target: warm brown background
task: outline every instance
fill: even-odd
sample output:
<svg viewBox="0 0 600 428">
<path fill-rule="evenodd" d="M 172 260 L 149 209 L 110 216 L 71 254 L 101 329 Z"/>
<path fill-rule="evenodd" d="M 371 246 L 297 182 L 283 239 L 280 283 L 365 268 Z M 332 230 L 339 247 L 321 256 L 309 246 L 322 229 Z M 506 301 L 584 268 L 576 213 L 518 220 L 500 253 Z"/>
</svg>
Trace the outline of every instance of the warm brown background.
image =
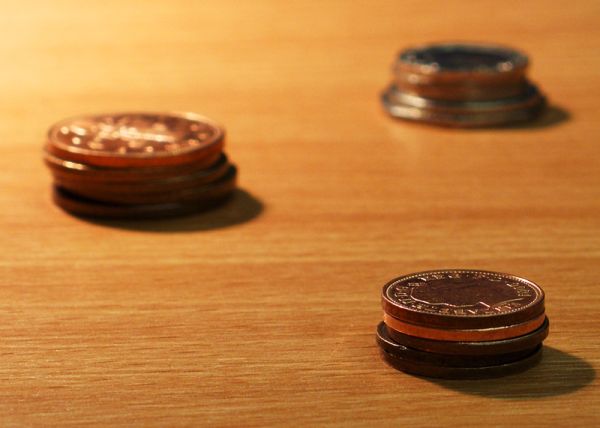
<svg viewBox="0 0 600 428">
<path fill-rule="evenodd" d="M 600 366 L 598 331 L 600 296 L 600 72 L 600 2 L 338 1 L 37 1 L 2 2 L 0 161 L 0 426 L 83 425 L 306 425 L 419 426 L 423 425 L 588 426 L 598 423 L 600 400 L 596 372 Z M 228 151 L 240 166 L 242 193 L 227 209 L 188 219 L 139 224 L 96 224 L 69 216 L 50 203 L 49 176 L 40 159 L 46 127 L 67 115 L 128 110 L 193 110 L 224 122 L 229 132 Z M 442 267 L 486 268 L 527 276 L 545 287 L 552 327 L 543 364 L 527 373 L 493 381 L 440 382 L 412 377 L 391 369 L 380 360 L 373 333 L 380 318 L 379 295 L 383 282 L 402 273 Z M 527 128 L 468 131 L 440 129 L 392 121 L 381 110 L 376 97 L 390 78 L 390 65 L 397 50 L 409 44 L 449 39 L 491 41 L 517 46 L 532 55 L 531 75 L 557 107 L 542 122 Z"/>
</svg>

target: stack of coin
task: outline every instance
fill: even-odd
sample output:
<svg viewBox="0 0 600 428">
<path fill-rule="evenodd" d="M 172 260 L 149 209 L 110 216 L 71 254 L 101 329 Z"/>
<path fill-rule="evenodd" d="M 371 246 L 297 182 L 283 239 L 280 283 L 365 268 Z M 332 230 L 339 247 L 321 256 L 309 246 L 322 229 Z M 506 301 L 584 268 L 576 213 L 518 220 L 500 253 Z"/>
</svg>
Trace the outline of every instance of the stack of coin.
<svg viewBox="0 0 600 428">
<path fill-rule="evenodd" d="M 54 176 L 54 200 L 57 205 L 76 215 L 106 218 L 142 218 L 171 216 L 191 213 L 211 207 L 225 200 L 235 190 L 237 171 L 223 152 L 224 130 L 209 119 L 191 113 L 177 114 L 123 113 L 80 117 L 61 121 L 50 128 L 45 149 L 45 162 Z"/>
<path fill-rule="evenodd" d="M 382 293 L 384 320 L 377 328 L 377 340 L 384 358 L 389 364 L 400 370 L 422 376 L 444 378 L 476 378 L 501 376 L 529 368 L 541 360 L 542 342 L 548 336 L 549 326 L 544 307 L 544 294 L 541 288 L 529 280 L 511 275 L 486 271 L 466 270 L 441 270 L 410 274 L 393 280 L 384 286 Z"/>
<path fill-rule="evenodd" d="M 436 44 L 406 50 L 400 53 L 393 67 L 394 80 L 382 95 L 383 106 L 390 115 L 398 118 L 446 126 L 467 127 L 497 126 L 532 120 L 542 111 L 546 104 L 545 98 L 527 78 L 525 73 L 528 65 L 528 57 L 512 49 L 489 45 L 467 44 Z"/>
</svg>

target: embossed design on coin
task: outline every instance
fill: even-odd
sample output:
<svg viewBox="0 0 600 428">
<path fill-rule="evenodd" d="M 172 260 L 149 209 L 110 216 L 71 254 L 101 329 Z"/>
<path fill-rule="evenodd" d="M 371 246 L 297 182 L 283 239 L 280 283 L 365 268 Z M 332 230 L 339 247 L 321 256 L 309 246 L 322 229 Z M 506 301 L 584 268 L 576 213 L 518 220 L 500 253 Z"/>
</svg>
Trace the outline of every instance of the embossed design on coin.
<svg viewBox="0 0 600 428">
<path fill-rule="evenodd" d="M 512 278 L 492 273 L 476 271 L 444 271 L 426 273 L 400 280 L 388 287 L 387 295 L 393 300 L 408 308 L 412 308 L 425 312 L 460 315 L 462 316 L 495 314 L 503 312 L 511 312 L 533 303 L 540 294 L 539 289 L 526 282 L 519 282 Z"/>
<path fill-rule="evenodd" d="M 469 318 L 507 318 L 498 325 L 506 323 L 518 323 L 537 315 L 543 311 L 543 291 L 535 284 L 525 279 L 510 275 L 492 272 L 467 270 L 444 270 L 419 273 L 398 278 L 385 286 L 383 296 L 384 310 L 396 318 L 410 322 L 440 322 L 438 325 L 448 328 L 462 328 L 458 326 L 452 326 L 440 321 L 441 319 L 454 320 L 460 324 L 470 324 Z"/>
<path fill-rule="evenodd" d="M 120 114 L 122 115 L 87 117 L 79 118 L 51 130 L 51 137 L 55 142 L 93 151 L 125 154 L 181 151 L 187 148 L 194 148 L 210 142 L 218 134 L 218 129 L 202 122 L 181 117 L 145 114 Z"/>
<path fill-rule="evenodd" d="M 121 114 L 90 116 L 71 119 L 56 124 L 49 130 L 49 151 L 76 161 L 86 161 L 90 163 L 110 166 L 119 164 L 119 158 L 135 162 L 136 159 L 142 159 L 147 163 L 149 159 L 158 159 L 164 162 L 174 161 L 187 162 L 212 153 L 222 142 L 224 136 L 221 128 L 207 119 L 193 114 L 162 114 L 140 113 L 125 113 Z"/>
</svg>

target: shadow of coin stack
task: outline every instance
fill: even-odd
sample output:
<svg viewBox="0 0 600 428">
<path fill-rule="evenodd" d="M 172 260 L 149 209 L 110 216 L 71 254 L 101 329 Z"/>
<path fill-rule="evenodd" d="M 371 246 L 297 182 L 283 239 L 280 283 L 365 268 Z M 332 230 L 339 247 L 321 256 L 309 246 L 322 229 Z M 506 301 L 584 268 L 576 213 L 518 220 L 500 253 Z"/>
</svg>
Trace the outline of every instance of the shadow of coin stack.
<svg viewBox="0 0 600 428">
<path fill-rule="evenodd" d="M 125 113 L 72 118 L 58 123 L 50 128 L 45 149 L 45 162 L 54 177 L 54 202 L 68 212 L 81 216 L 129 219 L 167 217 L 192 213 L 213 207 L 226 200 L 236 187 L 237 170 L 223 152 L 224 130 L 209 119 L 190 113 L 174 114 Z"/>
<path fill-rule="evenodd" d="M 528 81 L 526 74 L 528 59 L 525 55 L 511 49 L 490 45 L 468 44 L 435 44 L 406 50 L 400 53 L 393 67 L 394 78 L 392 83 L 383 94 L 381 100 L 385 109 L 392 117 L 452 127 L 474 127 L 497 126 L 529 121 L 537 117 L 546 105 L 545 99 L 534 84 Z"/>
<path fill-rule="evenodd" d="M 484 271 L 462 270 L 442 270 L 424 272 L 398 277 L 384 286 L 382 293 L 384 320 L 377 328 L 377 341 L 384 359 L 395 368 L 413 374 L 429 377 L 455 379 L 497 377 L 521 371 L 533 366 L 541 359 L 542 343 L 549 333 L 549 322 L 544 311 L 544 293 L 539 286 L 528 280 L 511 275 Z"/>
</svg>

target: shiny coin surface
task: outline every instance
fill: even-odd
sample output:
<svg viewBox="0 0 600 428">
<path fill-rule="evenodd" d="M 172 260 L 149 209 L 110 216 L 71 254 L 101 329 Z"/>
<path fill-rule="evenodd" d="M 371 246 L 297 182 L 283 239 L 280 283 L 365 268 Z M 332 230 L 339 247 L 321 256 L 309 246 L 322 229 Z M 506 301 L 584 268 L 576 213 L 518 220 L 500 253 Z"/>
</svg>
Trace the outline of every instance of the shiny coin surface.
<svg viewBox="0 0 600 428">
<path fill-rule="evenodd" d="M 402 276 L 391 281 L 384 286 L 382 292 L 382 304 L 385 314 L 401 322 L 411 324 L 427 329 L 483 329 L 502 328 L 529 322 L 535 319 L 540 324 L 521 334 L 536 330 L 544 321 L 544 292 L 539 286 L 529 280 L 512 275 L 501 273 L 477 270 L 448 269 L 416 273 Z M 419 335 L 404 331 L 406 334 Z"/>
<path fill-rule="evenodd" d="M 79 117 L 62 121 L 51 127 L 48 133 L 47 151 L 60 159 L 91 165 L 109 167 L 139 167 L 177 165 L 198 161 L 214 156 L 222 150 L 224 139 L 224 132 L 222 128 L 209 119 L 190 113 L 161 114 L 147 113 L 124 113 Z"/>
<path fill-rule="evenodd" d="M 542 343 L 549 333 L 549 320 L 546 318 L 543 324 L 537 329 L 527 334 L 507 339 L 488 341 L 451 341 L 435 340 L 404 334 L 386 326 L 387 333 L 391 340 L 404 346 L 428 352 L 459 355 L 491 355 L 515 352 L 531 349 Z"/>
<path fill-rule="evenodd" d="M 385 361 L 390 365 L 398 370 L 420 376 L 436 378 L 455 379 L 478 379 L 499 377 L 521 372 L 526 370 L 536 365 L 542 359 L 542 346 L 538 346 L 532 353 L 521 359 L 516 361 L 502 364 L 480 367 L 451 367 L 440 365 L 432 364 L 410 358 L 403 358 L 400 353 L 393 354 L 382 349 L 381 354 Z"/>
<path fill-rule="evenodd" d="M 538 347 L 539 343 L 535 344 L 529 348 L 516 351 L 496 354 L 474 355 L 463 355 L 429 352 L 415 349 L 396 342 L 393 339 L 389 334 L 384 323 L 380 323 L 377 329 L 377 344 L 384 350 L 401 358 L 419 361 L 424 363 L 452 367 L 482 367 L 510 363 L 519 360 L 528 356 Z"/>
</svg>

